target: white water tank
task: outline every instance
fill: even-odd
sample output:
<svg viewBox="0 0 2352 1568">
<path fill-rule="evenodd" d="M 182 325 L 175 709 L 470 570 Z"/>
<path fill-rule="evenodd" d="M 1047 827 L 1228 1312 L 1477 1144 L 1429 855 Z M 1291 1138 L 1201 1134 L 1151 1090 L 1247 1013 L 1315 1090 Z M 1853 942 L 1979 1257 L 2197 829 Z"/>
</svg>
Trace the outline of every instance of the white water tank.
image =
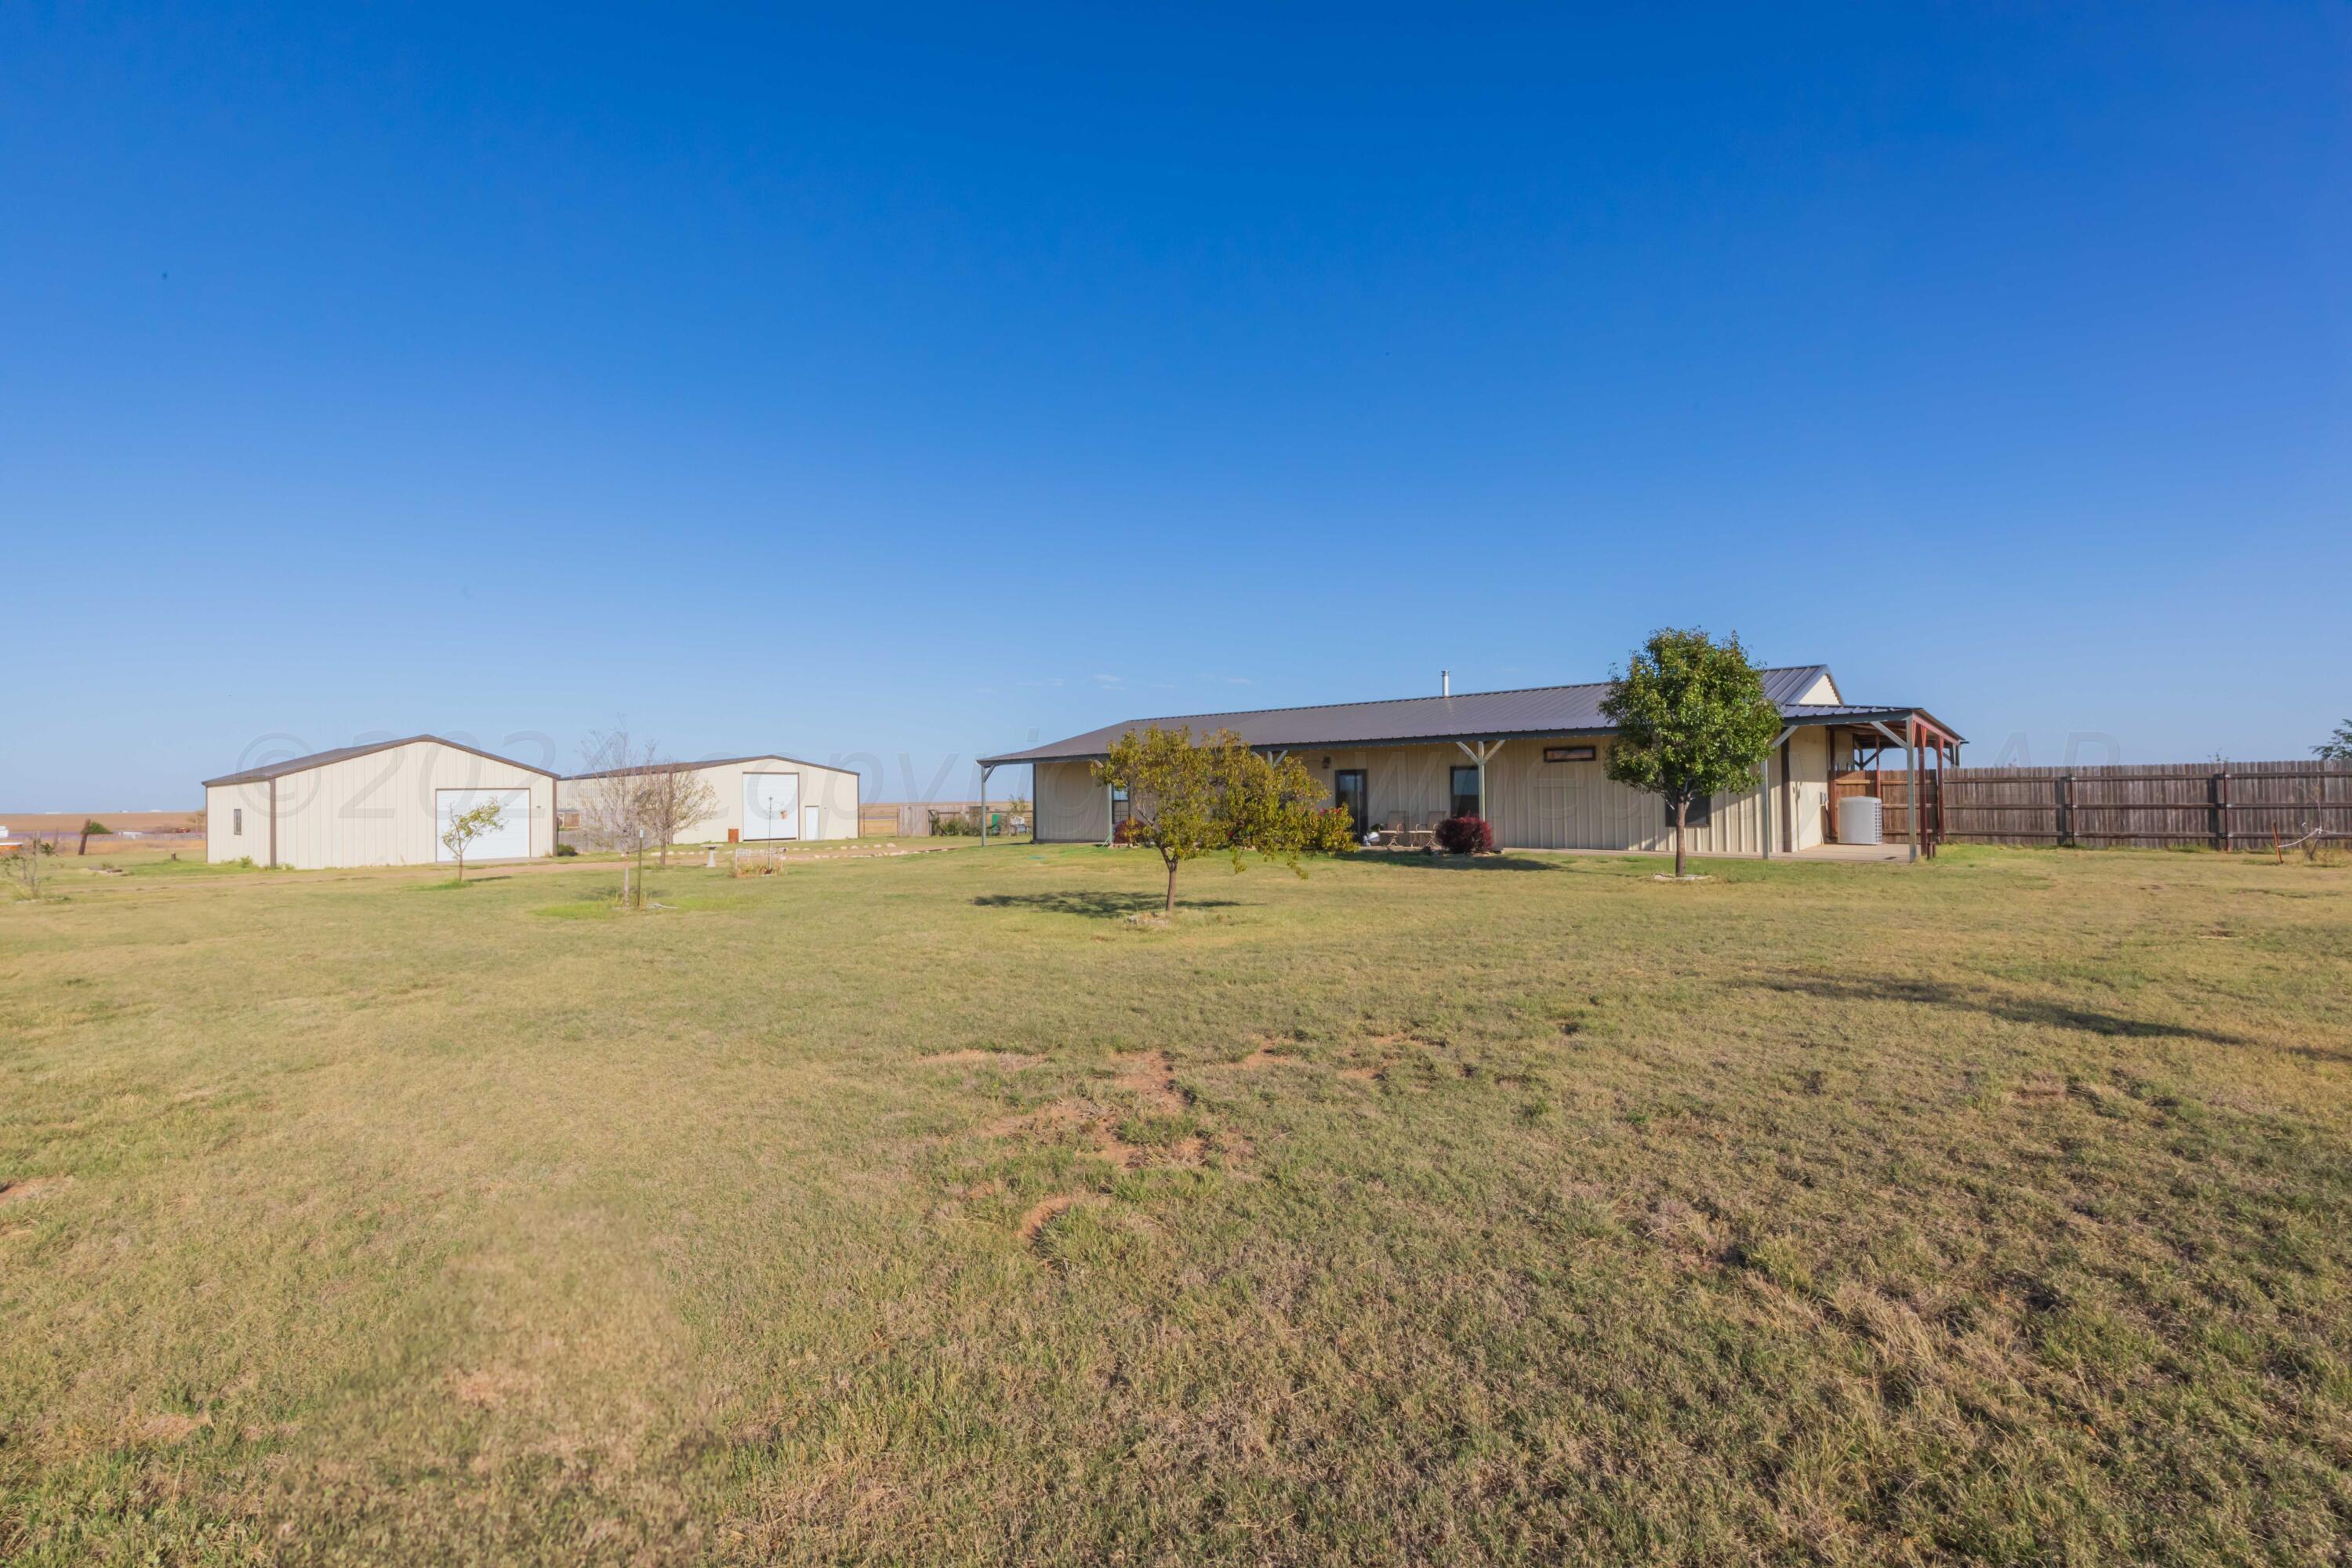
<svg viewBox="0 0 2352 1568">
<path fill-rule="evenodd" d="M 1847 797 L 1839 803 L 1837 823 L 1839 841 L 1848 844 L 1876 845 L 1883 843 L 1883 811 L 1881 799 L 1874 796 L 1858 795 Z"/>
</svg>

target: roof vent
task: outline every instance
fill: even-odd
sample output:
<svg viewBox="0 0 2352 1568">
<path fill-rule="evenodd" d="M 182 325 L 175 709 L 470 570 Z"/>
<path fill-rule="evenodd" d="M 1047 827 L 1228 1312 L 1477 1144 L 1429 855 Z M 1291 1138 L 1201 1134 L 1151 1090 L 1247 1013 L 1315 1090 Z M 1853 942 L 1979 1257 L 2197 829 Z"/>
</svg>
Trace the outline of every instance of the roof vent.
<svg viewBox="0 0 2352 1568">
<path fill-rule="evenodd" d="M 1441 695 L 1444 697 L 1450 697 L 1450 669 L 1441 671 Z"/>
</svg>

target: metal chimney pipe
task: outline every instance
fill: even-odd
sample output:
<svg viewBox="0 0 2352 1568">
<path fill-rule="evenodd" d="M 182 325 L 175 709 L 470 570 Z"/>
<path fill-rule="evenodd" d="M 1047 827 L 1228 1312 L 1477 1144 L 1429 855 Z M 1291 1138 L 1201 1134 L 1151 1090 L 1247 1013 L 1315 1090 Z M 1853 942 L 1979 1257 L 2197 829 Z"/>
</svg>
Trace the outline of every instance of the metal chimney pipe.
<svg viewBox="0 0 2352 1568">
<path fill-rule="evenodd" d="M 1442 671 L 1441 681 L 1441 696 L 1450 697 L 1450 669 Z"/>
</svg>

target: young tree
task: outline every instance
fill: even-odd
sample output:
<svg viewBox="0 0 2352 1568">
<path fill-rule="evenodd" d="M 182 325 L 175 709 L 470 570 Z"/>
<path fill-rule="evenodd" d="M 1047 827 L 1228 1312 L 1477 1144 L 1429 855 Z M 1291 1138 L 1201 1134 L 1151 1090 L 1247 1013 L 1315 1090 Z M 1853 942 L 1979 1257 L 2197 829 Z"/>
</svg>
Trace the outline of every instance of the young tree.
<svg viewBox="0 0 2352 1568">
<path fill-rule="evenodd" d="M 500 805 L 494 798 L 454 817 L 441 836 L 441 841 L 452 853 L 457 865 L 456 879 L 462 884 L 467 849 L 478 838 L 501 826 L 502 815 Z"/>
<path fill-rule="evenodd" d="M 21 898 L 36 900 L 40 899 L 40 856 L 46 847 L 45 841 L 35 838 L 28 838 L 17 843 L 4 864 L 8 881 Z"/>
<path fill-rule="evenodd" d="M 80 830 L 78 855 L 86 856 L 89 840 L 91 837 L 110 835 L 112 830 L 98 819 L 88 818 Z"/>
<path fill-rule="evenodd" d="M 2348 719 L 2337 728 L 2329 741 L 2313 749 L 2315 756 L 2324 761 L 2352 763 L 2352 719 Z"/>
<path fill-rule="evenodd" d="M 643 906 L 643 859 L 648 836 L 647 779 L 653 776 L 655 759 L 653 747 L 637 748 L 625 730 L 592 733 L 583 746 L 583 777 L 572 781 L 580 816 L 580 831 L 593 847 L 634 858 L 635 877 L 625 861 L 623 868 L 623 903 Z"/>
<path fill-rule="evenodd" d="M 646 834 L 657 847 L 658 864 L 666 869 L 668 847 L 688 827 L 718 814 L 718 794 L 701 773 L 679 763 L 654 762 L 641 777 L 638 793 Z"/>
<path fill-rule="evenodd" d="M 1177 873 L 1182 862 L 1228 847 L 1229 836 L 1221 810 L 1218 754 L 1214 744 L 1196 746 L 1188 727 L 1165 731 L 1154 724 L 1139 734 L 1130 731 L 1111 747 L 1104 761 L 1094 765 L 1093 776 L 1097 784 L 1125 788 L 1131 806 L 1129 841 L 1150 846 L 1160 853 L 1168 872 L 1164 912 L 1173 915 Z"/>
<path fill-rule="evenodd" d="M 1760 766 L 1782 724 L 1736 634 L 1718 644 L 1701 630 L 1665 628 L 1654 633 L 1613 680 L 1601 710 L 1618 728 L 1607 762 L 1608 777 L 1661 796 L 1674 816 L 1675 877 L 1685 875 L 1685 829 L 1690 802 L 1722 792 L 1757 786 Z"/>
<path fill-rule="evenodd" d="M 1250 751 L 1231 731 L 1219 731 L 1196 743 L 1188 727 L 1167 731 L 1155 726 L 1125 734 L 1092 773 L 1097 784 L 1125 788 L 1132 810 L 1125 840 L 1150 846 L 1160 853 L 1168 877 L 1163 911 L 1172 915 L 1178 870 L 1183 861 L 1224 849 L 1240 870 L 1245 850 L 1285 861 L 1303 876 L 1298 855 L 1313 842 L 1319 790 L 1297 759 L 1275 763 Z"/>
</svg>

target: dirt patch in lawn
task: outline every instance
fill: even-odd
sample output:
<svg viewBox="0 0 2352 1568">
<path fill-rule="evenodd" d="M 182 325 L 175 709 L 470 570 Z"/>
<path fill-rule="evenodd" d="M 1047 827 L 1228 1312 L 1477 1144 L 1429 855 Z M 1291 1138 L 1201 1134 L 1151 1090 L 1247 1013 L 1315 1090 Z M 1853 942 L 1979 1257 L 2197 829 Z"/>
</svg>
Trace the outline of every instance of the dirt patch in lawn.
<svg viewBox="0 0 2352 1568">
<path fill-rule="evenodd" d="M 0 1205 L 29 1201 L 51 1194 L 70 1185 L 73 1179 L 69 1176 L 50 1176 L 47 1177 L 28 1177 L 0 1183 Z"/>
<path fill-rule="evenodd" d="M 132 1418 L 126 1425 L 126 1436 L 133 1443 L 158 1445 L 176 1445 L 211 1424 L 210 1415 L 196 1416 L 170 1413 L 160 1413 Z"/>
<path fill-rule="evenodd" d="M 1057 1194 L 1034 1205 L 1021 1217 L 1017 1231 L 1024 1245 L 1034 1249 L 1053 1222 L 1067 1212 L 1079 1206 L 1102 1207 L 1108 1201 L 1097 1194 Z"/>
<path fill-rule="evenodd" d="M 1122 1134 L 1122 1125 L 1107 1120 L 1097 1124 L 1094 1133 L 1095 1149 L 1106 1160 L 1124 1170 L 1137 1170 L 1157 1166 L 1195 1167 L 1202 1163 L 1207 1146 L 1202 1136 L 1189 1133 L 1166 1142 L 1130 1143 Z"/>
<path fill-rule="evenodd" d="M 991 1066 L 1008 1071 L 1016 1071 L 1037 1065 L 1045 1059 L 1042 1056 L 1011 1052 L 1001 1052 L 974 1048 L 967 1048 L 936 1054 L 919 1058 L 920 1065 L 938 1066 Z"/>
<path fill-rule="evenodd" d="M 1146 1111 L 1179 1113 L 1187 1108 L 1187 1102 L 1178 1089 L 1164 1052 L 1152 1050 L 1119 1058 L 1118 1086 L 1133 1093 Z"/>
<path fill-rule="evenodd" d="M 451 1391 L 461 1402 L 483 1409 L 496 1408 L 529 1388 L 530 1381 L 525 1374 L 509 1370 L 488 1368 L 455 1374 L 451 1380 Z"/>
<path fill-rule="evenodd" d="M 1052 1138 L 1094 1121 L 1094 1112 L 1083 1102 L 1061 1100 L 1030 1111 L 1000 1119 L 985 1125 L 980 1130 L 982 1136 L 997 1140 L 1023 1135 L 1038 1138 Z"/>
</svg>

